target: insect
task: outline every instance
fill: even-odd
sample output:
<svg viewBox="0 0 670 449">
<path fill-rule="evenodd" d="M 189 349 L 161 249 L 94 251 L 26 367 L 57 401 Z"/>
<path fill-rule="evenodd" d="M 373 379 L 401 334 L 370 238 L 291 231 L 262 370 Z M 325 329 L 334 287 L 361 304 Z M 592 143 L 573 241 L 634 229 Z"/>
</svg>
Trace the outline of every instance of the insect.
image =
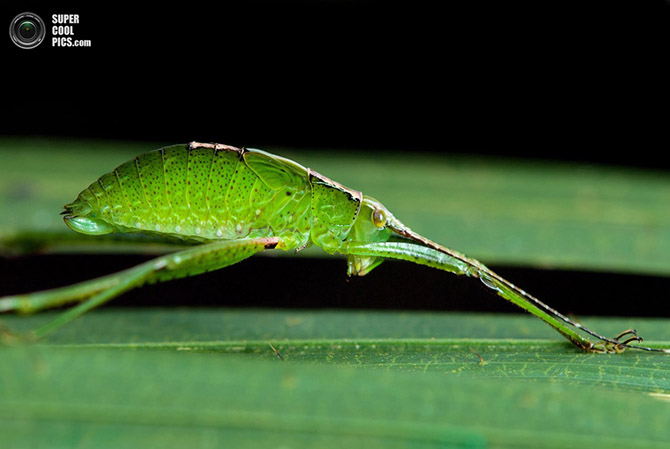
<svg viewBox="0 0 670 449">
<path fill-rule="evenodd" d="M 0 298 L 0 311 L 33 312 L 70 303 L 79 303 L 31 333 L 33 338 L 41 338 L 88 311 L 131 289 L 147 284 L 195 275 L 229 266 L 265 250 L 299 251 L 310 245 L 316 245 L 331 254 L 347 255 L 348 275 L 365 276 L 386 259 L 397 259 L 479 279 L 500 296 L 543 320 L 581 349 L 592 352 L 621 352 L 627 348 L 666 352 L 670 351 L 636 345 L 643 340 L 632 328 L 612 338 L 600 335 L 555 310 L 492 271 L 478 261 L 440 245 L 412 231 L 378 201 L 340 184 L 291 160 L 259 150 L 232 147 L 227 145 L 192 142 L 188 144 L 169 146 L 143 154 L 103 175 L 80 193 L 72 203 L 66 205 L 63 213 L 65 224 L 74 231 L 92 235 L 138 232 L 194 242 L 199 244 L 157 258 L 120 272 L 57 289 Z M 596 338 L 595 344 L 578 331 Z"/>
</svg>

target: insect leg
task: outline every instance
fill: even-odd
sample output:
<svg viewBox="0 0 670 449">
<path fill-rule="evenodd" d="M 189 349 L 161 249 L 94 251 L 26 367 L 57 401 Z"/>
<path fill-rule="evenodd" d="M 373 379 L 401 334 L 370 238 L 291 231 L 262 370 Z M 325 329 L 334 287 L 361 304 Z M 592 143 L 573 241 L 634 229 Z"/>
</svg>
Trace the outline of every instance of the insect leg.
<svg viewBox="0 0 670 449">
<path fill-rule="evenodd" d="M 86 281 L 72 285 L 38 292 L 4 297 L 0 299 L 0 312 L 14 311 L 25 314 L 36 312 L 43 309 L 57 307 L 69 303 L 82 301 L 103 290 L 111 288 L 119 283 L 123 276 L 128 270 L 125 270 L 114 274 Z"/>
<path fill-rule="evenodd" d="M 129 269 L 107 276 L 54 290 L 0 299 L 0 310 L 16 310 L 27 312 L 58 306 L 68 302 L 84 301 L 33 332 L 33 337 L 40 338 L 96 307 L 129 290 L 145 284 L 165 281 L 195 275 L 225 267 L 236 263 L 266 249 L 273 249 L 281 242 L 278 237 L 216 241 L 159 257 Z"/>
<path fill-rule="evenodd" d="M 375 256 L 403 260 L 462 275 L 480 278 L 485 285 L 495 291 L 499 295 L 546 322 L 574 344 L 587 351 L 592 349 L 594 345 L 590 341 L 567 326 L 550 313 L 509 288 L 506 284 L 499 283 L 482 274 L 482 266 L 474 264 L 470 261 L 455 257 L 428 247 L 412 243 L 396 242 L 385 242 L 361 244 L 351 242 L 343 250 L 348 254 L 362 256 Z"/>
</svg>

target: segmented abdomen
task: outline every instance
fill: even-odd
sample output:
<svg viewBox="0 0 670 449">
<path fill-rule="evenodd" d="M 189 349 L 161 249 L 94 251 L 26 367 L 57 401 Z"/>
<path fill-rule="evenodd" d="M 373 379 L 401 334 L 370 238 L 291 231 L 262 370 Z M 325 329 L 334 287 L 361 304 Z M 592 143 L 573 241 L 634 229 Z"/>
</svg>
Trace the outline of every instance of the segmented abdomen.
<svg viewBox="0 0 670 449">
<path fill-rule="evenodd" d="M 123 230 L 141 230 L 204 239 L 228 239 L 251 236 L 293 235 L 293 239 L 306 240 L 309 229 L 310 189 L 308 180 L 298 177 L 291 182 L 271 187 L 244 161 L 245 150 L 220 145 L 192 144 L 171 146 L 143 154 L 102 176 L 79 195 L 77 202 L 70 206 L 73 213 L 101 219 Z"/>
</svg>

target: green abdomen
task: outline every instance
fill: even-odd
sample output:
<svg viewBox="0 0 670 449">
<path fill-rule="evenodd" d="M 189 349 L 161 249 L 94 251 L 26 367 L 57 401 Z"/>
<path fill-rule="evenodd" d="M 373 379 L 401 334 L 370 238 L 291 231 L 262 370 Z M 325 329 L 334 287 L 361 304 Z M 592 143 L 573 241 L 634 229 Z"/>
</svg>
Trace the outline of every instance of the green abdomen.
<svg viewBox="0 0 670 449">
<path fill-rule="evenodd" d="M 103 221 L 121 231 L 136 230 L 200 239 L 233 239 L 246 237 L 285 236 L 299 245 L 307 242 L 310 223 L 310 185 L 305 176 L 293 176 L 280 183 L 267 182 L 272 173 L 267 172 L 274 162 L 264 152 L 248 151 L 222 145 L 192 144 L 170 146 L 141 155 L 104 175 L 82 192 L 74 203 L 65 207 L 69 214 Z"/>
</svg>

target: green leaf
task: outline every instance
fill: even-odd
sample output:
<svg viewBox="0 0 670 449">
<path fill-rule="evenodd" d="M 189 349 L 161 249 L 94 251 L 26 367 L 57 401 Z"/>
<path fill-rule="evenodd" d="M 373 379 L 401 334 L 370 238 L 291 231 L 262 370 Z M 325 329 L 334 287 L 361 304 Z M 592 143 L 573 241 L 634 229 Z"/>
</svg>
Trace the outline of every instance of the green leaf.
<svg viewBox="0 0 670 449">
<path fill-rule="evenodd" d="M 663 447 L 670 436 L 667 420 L 670 357 L 634 351 L 616 355 L 584 354 L 561 340 L 544 340 L 555 333 L 532 317 L 459 314 L 221 310 L 217 309 L 141 310 L 110 309 L 88 314 L 39 345 L 0 348 L 0 434 L 9 436 L 10 447 L 32 447 L 49 444 L 53 447 L 221 447 L 507 447 L 552 448 L 582 446 L 593 447 Z M 668 320 L 644 320 L 639 324 L 654 338 L 668 338 Z M 14 327 L 31 328 L 54 313 L 26 318 L 10 317 L 4 321 Z M 587 321 L 605 332 L 628 325 L 630 320 L 596 319 Z"/>
<path fill-rule="evenodd" d="M 409 312 L 188 309 L 100 309 L 79 319 L 37 344 L 0 347 L 0 447 L 130 447 L 353 448 L 545 447 L 640 448 L 666 447 L 670 432 L 667 422 L 670 393 L 670 358 L 659 354 L 629 351 L 619 355 L 584 354 L 564 341 L 556 332 L 533 317 Z M 393 153 L 381 157 L 362 153 L 324 152 L 301 153 L 269 149 L 378 199 L 416 231 L 485 262 L 669 275 L 670 181 L 663 174 L 613 168 Z M 84 237 L 66 230 L 58 215 L 64 205 L 97 177 L 135 155 L 171 142 L 149 144 L 2 138 L 0 148 L 0 251 L 162 252 L 171 248 L 162 241 L 147 241 L 139 236 Z M 649 345 L 669 347 L 669 320 L 586 318 L 580 321 L 608 336 L 635 326 Z M 28 331 L 53 318 L 57 311 L 29 317 L 3 316 L 1 325 Z"/>
<path fill-rule="evenodd" d="M 435 371 L 445 374 L 484 377 L 512 377 L 553 380 L 569 383 L 597 383 L 619 389 L 636 389 L 651 392 L 670 391 L 670 379 L 666 379 L 666 371 L 670 366 L 670 358 L 659 354 L 632 351 L 616 356 L 582 353 L 544 323 L 529 315 L 505 315 L 413 312 L 333 311 L 316 312 L 276 310 L 180 309 L 110 309 L 88 314 L 48 337 L 44 344 L 72 347 L 167 350 L 232 354 L 249 354 L 262 359 L 276 359 L 274 347 L 285 361 L 405 370 L 418 372 Z M 670 327 L 665 319 L 620 319 L 587 318 L 585 322 L 610 336 L 635 323 L 651 344 L 670 341 Z M 50 312 L 26 318 L 8 316 L 4 321 L 14 329 L 29 330 L 53 318 L 58 313 Z"/>
</svg>

